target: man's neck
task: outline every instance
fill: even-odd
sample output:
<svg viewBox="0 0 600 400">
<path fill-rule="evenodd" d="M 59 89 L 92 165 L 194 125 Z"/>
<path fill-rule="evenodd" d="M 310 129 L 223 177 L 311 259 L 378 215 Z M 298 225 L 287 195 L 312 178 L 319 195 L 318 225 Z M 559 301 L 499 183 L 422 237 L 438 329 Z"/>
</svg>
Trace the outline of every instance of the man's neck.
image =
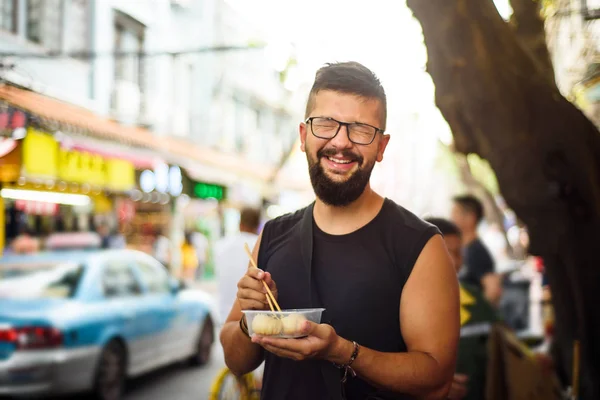
<svg viewBox="0 0 600 400">
<path fill-rule="evenodd" d="M 313 213 L 315 221 L 321 230 L 330 234 L 337 235 L 348 234 L 362 227 L 372 220 L 380 211 L 384 200 L 380 195 L 375 193 L 368 184 L 364 191 L 358 199 L 346 206 L 342 207 L 333 206 L 326 204 L 318 198 L 316 200 Z"/>
<path fill-rule="evenodd" d="M 476 231 L 464 231 L 463 234 L 463 245 L 466 246 L 470 244 L 478 238 L 477 233 Z"/>
</svg>

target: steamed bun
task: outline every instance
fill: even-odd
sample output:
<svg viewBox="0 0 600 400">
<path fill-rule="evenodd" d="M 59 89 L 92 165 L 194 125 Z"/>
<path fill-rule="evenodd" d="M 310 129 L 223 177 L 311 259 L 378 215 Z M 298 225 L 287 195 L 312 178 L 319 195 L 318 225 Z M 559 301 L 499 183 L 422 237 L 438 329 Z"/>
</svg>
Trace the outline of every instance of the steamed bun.
<svg viewBox="0 0 600 400">
<path fill-rule="evenodd" d="M 299 314 L 291 314 L 282 319 L 282 326 L 284 335 L 295 335 L 300 333 L 302 328 L 302 324 L 307 320 L 303 315 Z"/>
<path fill-rule="evenodd" d="M 281 333 L 282 327 L 282 322 L 280 319 L 264 314 L 260 314 L 255 316 L 252 322 L 252 327 L 253 333 L 260 335 L 277 335 Z"/>
</svg>

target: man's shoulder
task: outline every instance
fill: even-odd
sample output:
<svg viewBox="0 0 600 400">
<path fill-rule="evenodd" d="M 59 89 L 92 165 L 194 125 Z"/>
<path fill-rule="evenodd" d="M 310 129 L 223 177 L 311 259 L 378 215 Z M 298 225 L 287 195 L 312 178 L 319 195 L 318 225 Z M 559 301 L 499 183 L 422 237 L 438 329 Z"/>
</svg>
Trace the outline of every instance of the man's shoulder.
<svg viewBox="0 0 600 400">
<path fill-rule="evenodd" d="M 399 228 L 403 228 L 414 233 L 431 230 L 432 231 L 437 231 L 437 228 L 432 224 L 419 217 L 414 213 L 399 204 L 386 197 L 384 206 L 386 214 L 384 219 L 387 223 Z"/>
<path fill-rule="evenodd" d="M 298 225 L 303 218 L 306 212 L 309 212 L 312 204 L 296 211 L 284 214 L 273 219 L 268 221 L 263 229 L 263 233 L 264 231 L 269 230 L 271 234 L 280 235 L 288 232 Z"/>
</svg>

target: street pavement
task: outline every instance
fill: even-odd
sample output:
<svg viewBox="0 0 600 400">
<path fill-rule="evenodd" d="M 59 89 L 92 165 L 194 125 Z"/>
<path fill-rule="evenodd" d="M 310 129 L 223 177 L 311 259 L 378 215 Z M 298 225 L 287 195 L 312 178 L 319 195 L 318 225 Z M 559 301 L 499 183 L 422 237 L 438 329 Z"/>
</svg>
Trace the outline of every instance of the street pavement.
<svg viewBox="0 0 600 400">
<path fill-rule="evenodd" d="M 218 372 L 225 366 L 222 348 L 218 340 L 218 331 L 210 362 L 204 367 L 192 367 L 183 363 L 171 366 L 130 381 L 127 388 L 124 400 L 186 400 L 190 399 L 207 400 L 210 387 Z M 216 296 L 216 282 L 213 280 L 198 283 L 194 286 Z"/>
<path fill-rule="evenodd" d="M 124 398 L 126 400 L 186 400 L 190 399 L 203 400 L 207 400 L 210 387 L 213 380 L 217 374 L 224 366 L 222 349 L 219 343 L 216 342 L 211 362 L 203 367 L 192 367 L 183 363 L 161 369 L 157 371 L 133 380 L 129 382 Z"/>
</svg>

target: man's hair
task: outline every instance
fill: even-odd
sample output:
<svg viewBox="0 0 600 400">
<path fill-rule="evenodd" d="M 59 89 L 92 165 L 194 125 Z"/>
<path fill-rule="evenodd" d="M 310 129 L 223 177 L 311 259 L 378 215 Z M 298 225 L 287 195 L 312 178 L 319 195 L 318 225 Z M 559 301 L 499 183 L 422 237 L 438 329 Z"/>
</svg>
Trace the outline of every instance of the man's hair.
<svg viewBox="0 0 600 400">
<path fill-rule="evenodd" d="M 457 225 L 449 220 L 443 218 L 433 217 L 429 217 L 424 220 L 435 226 L 439 229 L 443 236 L 455 235 L 459 237 L 462 237 L 460 230 Z"/>
<path fill-rule="evenodd" d="M 387 103 L 385 91 L 378 77 L 370 70 L 358 62 L 342 62 L 340 63 L 328 63 L 317 71 L 314 82 L 309 95 L 306 108 L 305 118 L 308 118 L 315 106 L 315 98 L 318 93 L 323 90 L 329 90 L 347 94 L 356 95 L 368 99 L 375 99 L 380 101 L 382 112 L 381 118 L 383 124 L 380 128 L 385 129 L 387 114 Z"/>
<path fill-rule="evenodd" d="M 460 206 L 466 211 L 474 215 L 478 224 L 483 219 L 484 213 L 484 209 L 482 204 L 479 199 L 472 195 L 463 195 L 459 196 L 453 197 L 453 201 Z"/>
<path fill-rule="evenodd" d="M 260 211 L 257 209 L 249 207 L 245 207 L 241 210 L 240 219 L 240 224 L 253 231 L 255 231 L 258 229 L 260 222 Z"/>
</svg>

